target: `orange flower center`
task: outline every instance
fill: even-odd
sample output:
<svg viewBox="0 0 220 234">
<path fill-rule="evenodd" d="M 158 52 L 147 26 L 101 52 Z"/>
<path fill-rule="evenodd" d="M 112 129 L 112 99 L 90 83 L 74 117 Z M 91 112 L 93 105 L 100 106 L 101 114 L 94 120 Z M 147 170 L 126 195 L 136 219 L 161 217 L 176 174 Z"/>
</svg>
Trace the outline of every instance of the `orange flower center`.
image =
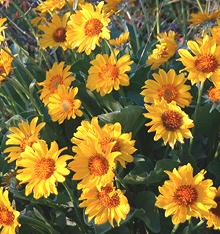
<svg viewBox="0 0 220 234">
<path fill-rule="evenodd" d="M 53 37 L 54 41 L 59 43 L 60 42 L 65 42 L 66 38 L 66 29 L 62 27 L 59 28 L 58 27 L 54 33 L 53 32 Z"/>
<path fill-rule="evenodd" d="M 54 93 L 56 89 L 57 89 L 60 84 L 63 84 L 63 77 L 60 75 L 56 75 L 52 77 L 49 85 L 49 89 L 51 93 Z"/>
<path fill-rule="evenodd" d="M 212 88 L 208 91 L 208 96 L 211 101 L 216 102 L 220 102 L 220 88 L 214 88 L 216 87 Z"/>
<path fill-rule="evenodd" d="M 211 210 L 210 210 L 212 213 L 220 218 L 220 197 L 215 197 L 214 201 L 217 203 L 217 207 L 215 208 L 211 208 Z"/>
<path fill-rule="evenodd" d="M 3 65 L 0 65 L 0 74 L 2 74 L 6 73 L 6 71 Z"/>
<path fill-rule="evenodd" d="M 106 208 L 112 208 L 117 207 L 120 203 L 120 199 L 117 193 L 118 192 L 113 192 L 113 188 L 110 186 L 104 186 L 106 187 L 102 187 L 101 191 L 98 194 L 98 198 L 100 201 L 103 207 L 104 206 Z"/>
<path fill-rule="evenodd" d="M 103 26 L 102 22 L 98 19 L 94 19 L 96 18 L 92 19 L 91 19 L 86 22 L 85 26 L 84 30 L 85 28 L 85 34 L 88 36 L 95 36 L 100 34 L 102 30 Z"/>
<path fill-rule="evenodd" d="M 6 207 L 0 207 L 0 225 L 8 225 L 8 226 L 12 225 L 13 222 L 15 217 L 14 216 L 13 212 L 9 211 Z"/>
<path fill-rule="evenodd" d="M 198 71 L 205 73 L 214 72 L 218 66 L 218 63 L 216 59 L 213 55 L 199 55 L 195 61 L 195 65 Z"/>
<path fill-rule="evenodd" d="M 64 112 L 69 112 L 72 108 L 72 104 L 71 100 L 68 99 L 64 99 L 62 102 L 62 107 Z"/>
<path fill-rule="evenodd" d="M 95 155 L 95 156 L 90 157 L 88 164 L 88 167 L 91 175 L 97 176 L 101 176 L 107 173 L 109 168 L 109 166 L 108 162 L 104 157 L 99 155 Z"/>
<path fill-rule="evenodd" d="M 23 152 L 25 150 L 26 146 L 32 146 L 33 142 L 34 141 L 30 141 L 30 139 L 31 135 L 29 135 L 25 136 L 25 138 L 21 141 L 20 146 L 20 147 L 22 150 Z"/>
<path fill-rule="evenodd" d="M 190 185 L 181 185 L 176 191 L 174 195 L 174 198 L 178 205 L 181 205 L 186 206 L 191 205 L 197 200 L 198 196 L 198 194 L 195 188 Z"/>
<path fill-rule="evenodd" d="M 121 149 L 120 143 L 117 141 L 116 142 L 112 149 L 112 152 L 120 151 Z"/>
<path fill-rule="evenodd" d="M 108 64 L 106 64 L 106 65 L 102 67 L 101 72 L 100 71 L 99 76 L 102 78 L 100 79 L 107 80 L 114 80 L 118 77 L 119 73 L 119 71 L 116 65 Z"/>
<path fill-rule="evenodd" d="M 165 85 L 159 90 L 159 94 L 158 94 L 161 99 L 162 97 L 169 103 L 174 100 L 176 100 L 178 93 L 176 87 L 175 87 L 172 85 Z"/>
<path fill-rule="evenodd" d="M 178 112 L 174 111 L 167 111 L 163 113 L 161 117 L 162 121 L 163 124 L 165 128 L 169 131 L 174 131 L 180 128 L 182 124 L 182 117 Z"/>
<path fill-rule="evenodd" d="M 161 46 L 160 44 L 158 51 L 159 49 L 158 54 L 158 58 L 167 58 L 169 54 L 168 49 L 166 45 L 167 44 L 162 44 Z"/>
<path fill-rule="evenodd" d="M 42 158 L 44 159 L 39 160 L 36 164 L 35 169 L 34 169 L 36 177 L 39 177 L 37 178 L 45 180 L 51 177 L 55 170 L 55 161 L 52 159 Z"/>
<path fill-rule="evenodd" d="M 114 139 L 112 138 L 107 137 L 103 137 L 100 142 L 103 152 L 106 152 L 107 150 L 108 144 L 111 142 L 116 141 L 115 145 L 113 147 L 111 152 L 120 151 L 120 143 Z"/>
</svg>

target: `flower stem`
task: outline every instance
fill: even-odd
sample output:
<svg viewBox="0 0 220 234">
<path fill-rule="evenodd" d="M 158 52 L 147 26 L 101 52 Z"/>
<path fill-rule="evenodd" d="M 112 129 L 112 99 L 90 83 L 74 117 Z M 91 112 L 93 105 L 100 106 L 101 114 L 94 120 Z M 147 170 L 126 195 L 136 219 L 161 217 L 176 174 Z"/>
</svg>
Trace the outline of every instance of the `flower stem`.
<svg viewBox="0 0 220 234">
<path fill-rule="evenodd" d="M 171 234 L 176 233 L 177 230 L 179 226 L 179 224 L 175 224 L 177 225 L 174 225 L 173 230 L 172 228 Z"/>
<path fill-rule="evenodd" d="M 201 12 L 204 12 L 202 6 L 200 2 L 200 0 L 196 0 L 199 8 Z"/>
<path fill-rule="evenodd" d="M 159 0 L 156 0 L 156 24 L 157 22 L 156 27 L 157 34 L 161 33 L 160 32 L 160 19 L 159 15 L 160 13 Z"/>
<path fill-rule="evenodd" d="M 64 182 L 63 185 L 65 189 L 66 190 L 71 202 L 73 203 L 74 210 L 77 218 L 77 222 L 81 231 L 86 234 L 88 233 L 86 228 L 82 221 L 81 216 L 77 207 L 78 205 L 78 201 L 77 199 L 72 192 L 66 182 Z"/>
<path fill-rule="evenodd" d="M 194 125 L 194 129 L 193 127 L 192 132 L 193 138 L 190 139 L 189 152 L 190 156 L 191 154 L 192 148 L 194 140 L 196 128 L 198 126 L 196 126 L 198 118 L 198 114 L 200 106 L 201 99 L 204 87 L 204 82 L 201 82 L 198 92 L 198 94 L 196 106 L 194 114 L 194 119 L 193 119 L 195 127 Z"/>
</svg>

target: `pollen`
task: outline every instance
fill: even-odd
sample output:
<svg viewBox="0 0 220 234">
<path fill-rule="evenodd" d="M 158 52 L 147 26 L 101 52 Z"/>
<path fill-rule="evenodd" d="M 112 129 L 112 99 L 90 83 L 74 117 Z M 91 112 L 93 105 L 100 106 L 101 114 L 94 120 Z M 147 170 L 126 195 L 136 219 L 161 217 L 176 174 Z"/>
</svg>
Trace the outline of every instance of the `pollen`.
<svg viewBox="0 0 220 234">
<path fill-rule="evenodd" d="M 58 27 L 54 33 L 53 32 L 53 37 L 54 41 L 59 43 L 60 42 L 65 42 L 66 38 L 66 29 L 62 27 L 59 28 Z"/>
<path fill-rule="evenodd" d="M 181 126 L 183 122 L 182 119 L 182 117 L 178 112 L 174 111 L 167 111 L 163 113 L 161 117 L 162 122 L 165 128 L 169 131 L 173 131 L 178 130 Z"/>
<path fill-rule="evenodd" d="M 108 64 L 107 64 L 103 66 L 100 73 L 99 74 L 100 77 L 104 80 L 113 80 L 113 81 L 118 77 L 119 73 L 119 71 L 116 65 Z"/>
<path fill-rule="evenodd" d="M 87 21 L 84 28 L 85 30 L 85 32 L 86 36 L 95 36 L 99 35 L 102 31 L 103 26 L 102 22 L 98 19 L 91 19 Z"/>
<path fill-rule="evenodd" d="M 55 163 L 53 159 L 48 158 L 44 158 L 40 160 L 36 163 L 35 168 L 34 167 L 36 177 L 38 177 L 40 179 L 45 180 L 51 177 L 55 170 Z"/>
<path fill-rule="evenodd" d="M 56 89 L 57 89 L 59 85 L 63 84 L 63 80 L 61 75 L 56 75 L 52 77 L 49 85 L 49 89 L 51 93 L 54 93 Z"/>
<path fill-rule="evenodd" d="M 163 97 L 169 104 L 172 101 L 177 99 L 178 95 L 178 93 L 176 87 L 175 87 L 172 85 L 164 85 L 159 91 L 159 97 L 161 98 Z"/>
<path fill-rule="evenodd" d="M 218 63 L 216 59 L 213 55 L 199 55 L 195 61 L 195 67 L 196 67 L 198 71 L 205 73 L 214 72 L 218 66 Z"/>
<path fill-rule="evenodd" d="M 101 176 L 106 174 L 108 172 L 109 166 L 108 162 L 103 156 L 99 155 L 95 155 L 95 156 L 90 157 L 88 164 L 88 167 L 91 175 L 97 176 Z"/>
<path fill-rule="evenodd" d="M 9 211 L 6 207 L 0 207 L 0 225 L 6 225 L 10 226 L 13 222 L 15 217 L 14 216 L 13 212 Z"/>
<path fill-rule="evenodd" d="M 214 88 L 209 89 L 208 94 L 209 99 L 213 102 L 220 102 L 220 88 L 212 87 Z"/>
<path fill-rule="evenodd" d="M 73 103 L 72 104 L 71 100 L 67 99 L 64 99 L 62 102 L 62 107 L 64 112 L 68 112 L 72 109 Z"/>
<path fill-rule="evenodd" d="M 216 208 L 212 208 L 210 209 L 211 213 L 212 213 L 220 218 L 220 197 L 216 196 L 218 197 L 215 197 L 214 201 L 217 203 L 217 207 Z"/>
<path fill-rule="evenodd" d="M 174 198 L 178 205 L 188 206 L 191 205 L 197 200 L 198 196 L 197 190 L 192 186 L 190 185 L 181 185 L 176 191 L 174 195 Z"/>
<path fill-rule="evenodd" d="M 103 186 L 100 192 L 98 194 L 98 198 L 100 201 L 103 207 L 104 206 L 106 208 L 113 208 L 117 207 L 120 203 L 120 199 L 117 193 L 118 192 L 113 191 L 113 188 L 110 186 L 108 185 L 104 187 Z"/>
</svg>

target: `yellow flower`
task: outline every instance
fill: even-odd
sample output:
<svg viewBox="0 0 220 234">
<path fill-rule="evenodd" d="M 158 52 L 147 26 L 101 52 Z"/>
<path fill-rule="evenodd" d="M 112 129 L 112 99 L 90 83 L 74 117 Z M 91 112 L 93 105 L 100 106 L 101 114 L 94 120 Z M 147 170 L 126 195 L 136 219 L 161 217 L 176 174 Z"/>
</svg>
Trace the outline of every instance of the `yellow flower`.
<svg viewBox="0 0 220 234">
<path fill-rule="evenodd" d="M 10 127 L 9 130 L 10 133 L 7 135 L 8 139 L 6 142 L 7 147 L 4 151 L 4 153 L 9 153 L 9 155 L 5 158 L 7 158 L 9 163 L 15 161 L 15 160 L 19 161 L 21 157 L 21 153 L 24 152 L 25 148 L 28 146 L 32 146 L 32 144 L 39 141 L 39 133 L 41 129 L 45 126 L 45 123 L 43 122 L 37 125 L 38 119 L 38 117 L 36 117 L 31 120 L 30 125 L 28 122 L 24 121 L 18 124 L 18 127 Z"/>
<path fill-rule="evenodd" d="M 64 62 L 59 62 L 61 63 L 54 63 L 51 69 L 46 72 L 46 77 L 45 81 L 37 83 L 41 86 L 43 86 L 43 87 L 40 92 L 41 93 L 40 98 L 46 106 L 48 104 L 50 95 L 51 95 L 57 91 L 58 86 L 63 84 L 64 85 L 67 87 L 69 87 L 72 81 L 75 80 L 75 79 L 70 71 L 71 67 L 72 66 L 68 66 L 64 67 Z"/>
<path fill-rule="evenodd" d="M 7 27 L 3 25 L 7 20 L 6 18 L 1 18 L 0 16 L 0 43 L 4 41 L 5 37 L 4 38 L 3 32 Z"/>
<path fill-rule="evenodd" d="M 169 180 L 165 181 L 164 185 L 159 188 L 160 195 L 157 197 L 156 206 L 160 208 L 165 209 L 165 217 L 172 215 L 172 220 L 173 224 L 183 223 L 188 220 L 192 217 L 197 217 L 202 218 L 206 214 L 207 214 L 209 209 L 216 206 L 214 199 L 215 193 L 215 189 L 216 188 L 212 187 L 213 183 L 212 180 L 208 179 L 204 180 L 205 170 L 201 170 L 197 175 L 193 176 L 193 169 L 189 163 L 176 169 L 175 168 L 172 172 L 168 171 L 164 172 L 169 175 Z"/>
<path fill-rule="evenodd" d="M 84 189 L 82 194 L 79 200 L 83 200 L 78 207 L 85 208 L 85 214 L 88 215 L 88 219 L 89 223 L 94 217 L 94 222 L 99 225 L 102 224 L 106 223 L 108 221 L 113 227 L 114 225 L 114 219 L 119 227 L 121 220 L 125 220 L 127 215 L 130 211 L 130 207 L 128 201 L 126 197 L 120 189 L 116 189 L 112 184 L 107 184 L 107 185 L 100 188 Z"/>
<path fill-rule="evenodd" d="M 215 85 L 220 84 L 220 45 L 216 47 L 216 41 L 212 38 L 210 38 L 207 34 L 203 39 L 201 42 L 200 40 L 194 41 L 188 41 L 188 43 L 187 44 L 192 53 L 192 55 L 188 50 L 184 49 L 179 49 L 179 54 L 181 58 L 177 60 L 182 62 L 185 67 L 184 70 L 188 71 L 189 72 L 188 79 L 192 81 L 190 82 L 193 84 L 200 82 L 204 82 L 207 78 L 211 79 L 211 81 L 213 81 Z"/>
<path fill-rule="evenodd" d="M 154 139 L 156 141 L 160 139 L 161 137 L 163 140 L 165 145 L 168 143 L 172 149 L 177 141 L 181 142 L 179 143 L 184 143 L 184 138 L 192 138 L 192 135 L 189 129 L 193 127 L 193 121 L 189 118 L 187 114 L 181 110 L 181 108 L 177 106 L 175 102 L 173 100 L 171 103 L 167 103 L 163 98 L 160 102 L 156 101 L 155 102 L 155 103 L 150 106 L 151 105 L 145 105 L 146 108 L 149 113 L 144 114 L 145 117 L 151 119 L 151 122 L 147 123 L 146 126 L 151 126 L 148 132 L 156 132 Z"/>
<path fill-rule="evenodd" d="M 109 146 L 109 144 L 114 144 L 111 150 L 111 152 L 119 152 L 120 154 L 119 156 L 115 158 L 115 161 L 118 161 L 124 167 L 126 167 L 126 162 L 133 162 L 133 157 L 132 155 L 136 150 L 135 146 L 134 148 L 135 141 L 131 139 L 132 137 L 132 133 L 122 133 L 121 123 L 109 124 L 107 124 L 102 127 L 99 125 L 97 117 L 93 117 L 91 121 L 92 122 L 86 121 L 82 121 L 81 126 L 77 127 L 77 131 L 72 139 L 72 143 L 77 145 L 73 147 L 73 151 L 75 151 L 75 147 L 77 148 L 78 145 L 87 140 L 88 136 L 96 141 L 98 141 L 98 143 L 101 147 L 101 148 L 104 154 L 105 153 Z"/>
<path fill-rule="evenodd" d="M 120 46 L 123 44 L 125 44 L 129 39 L 129 32 L 124 32 L 126 33 L 123 33 L 118 37 L 114 39 L 109 40 L 109 42 L 111 45 L 119 47 Z"/>
<path fill-rule="evenodd" d="M 78 116 L 82 116 L 83 114 L 81 110 L 79 109 L 81 105 L 81 101 L 79 99 L 75 99 L 75 97 L 78 92 L 78 88 L 70 88 L 63 85 L 59 85 L 57 91 L 49 97 L 49 101 L 48 106 L 49 114 L 51 117 L 53 121 L 58 121 L 59 123 L 60 124 L 64 122 L 64 120 L 68 119 L 75 119 L 77 115 Z"/>
<path fill-rule="evenodd" d="M 131 70 L 131 66 L 129 66 L 133 63 L 130 59 L 130 55 L 126 54 L 119 58 L 115 59 L 113 54 L 112 53 L 109 57 L 107 54 L 102 55 L 98 54 L 95 59 L 91 61 L 92 66 L 90 67 L 89 71 L 89 75 L 87 81 L 86 87 L 92 91 L 96 90 L 96 91 L 100 93 L 101 96 L 111 93 L 114 88 L 114 90 L 118 90 L 120 89 L 120 85 L 123 86 L 128 86 L 129 84 L 129 78 L 127 74 L 125 74 Z"/>
<path fill-rule="evenodd" d="M 216 193 L 214 200 L 217 204 L 217 207 L 213 208 L 210 209 L 208 215 L 205 216 L 205 217 L 207 220 L 207 225 L 209 228 L 212 227 L 216 230 L 220 230 L 220 187 L 219 187 Z"/>
<path fill-rule="evenodd" d="M 210 29 L 213 38 L 216 40 L 217 45 L 220 45 L 220 20 L 218 20 L 218 25 L 211 28 L 211 31 Z"/>
<path fill-rule="evenodd" d="M 215 102 L 220 102 L 220 87 L 213 87 L 209 89 L 208 92 L 208 97 L 210 101 Z"/>
<path fill-rule="evenodd" d="M 0 226 L 1 234 L 16 234 L 16 228 L 21 225 L 18 222 L 18 218 L 20 214 L 20 212 L 19 212 L 14 209 L 13 208 L 9 200 L 8 196 L 8 192 L 6 189 L 4 192 L 2 187 L 0 187 Z"/>
<path fill-rule="evenodd" d="M 25 151 L 21 155 L 21 159 L 17 162 L 17 166 L 21 168 L 16 172 L 18 173 L 16 177 L 20 182 L 20 184 L 26 184 L 25 189 L 25 194 L 26 196 L 30 195 L 33 190 L 33 196 L 36 200 L 42 197 L 48 198 L 51 193 L 57 195 L 58 193 L 56 186 L 56 183 L 59 182 L 63 183 L 65 180 L 65 176 L 71 172 L 66 168 L 66 161 L 72 159 L 72 156 L 68 155 L 64 155 L 60 156 L 63 151 L 67 149 L 67 148 L 58 149 L 58 145 L 54 140 L 51 144 L 51 146 L 48 150 L 48 146 L 45 141 L 40 141 L 33 144 L 32 147 L 27 146 Z"/>
<path fill-rule="evenodd" d="M 204 23 L 208 21 L 216 19 L 220 17 L 220 11 L 218 10 L 219 11 L 211 12 L 212 13 L 205 12 L 193 13 L 192 12 L 190 21 L 192 25 L 196 25 Z"/>
<path fill-rule="evenodd" d="M 45 15 L 44 14 L 40 14 L 31 20 L 31 24 L 36 27 L 40 27 L 38 26 L 42 24 L 47 24 L 48 23 Z"/>
<path fill-rule="evenodd" d="M 72 48 L 79 48 L 76 50 L 80 53 L 84 51 L 87 55 L 98 46 L 100 46 L 100 39 L 104 39 L 109 40 L 110 38 L 110 32 L 108 28 L 107 28 L 110 21 L 107 14 L 103 13 L 103 6 L 104 2 L 100 2 L 96 7 L 91 4 L 87 4 L 81 5 L 82 9 L 78 11 L 70 17 L 68 24 L 67 31 L 67 40 L 70 44 Z"/>
<path fill-rule="evenodd" d="M 90 188 L 95 186 L 100 187 L 112 182 L 114 175 L 114 170 L 116 166 L 115 162 L 115 158 L 121 154 L 118 152 L 111 152 L 115 142 L 110 143 L 106 148 L 106 152 L 103 152 L 101 147 L 96 140 L 93 139 L 88 136 L 86 141 L 80 144 L 73 149 L 76 154 L 73 161 L 69 165 L 70 169 L 76 173 L 73 176 L 73 180 L 82 180 L 78 184 L 78 189 Z"/>
<path fill-rule="evenodd" d="M 47 0 L 38 5 L 38 8 L 37 6 L 36 10 L 42 12 L 40 13 L 45 13 L 49 11 L 53 12 L 54 11 L 59 9 L 59 10 L 66 6 L 67 2 L 72 6 L 73 6 L 74 2 L 74 0 Z M 81 0 L 79 0 L 79 2 L 84 2 Z"/>
<path fill-rule="evenodd" d="M 40 35 L 40 39 L 39 42 L 41 47 L 44 48 L 50 47 L 51 48 L 61 47 L 65 50 L 67 49 L 69 45 L 67 40 L 66 39 L 66 32 L 67 22 L 70 15 L 70 13 L 67 13 L 62 17 L 54 13 L 52 17 L 52 21 L 51 22 L 47 22 L 47 24 L 43 24 L 38 27 L 42 32 L 43 30 L 43 34 Z"/>
<path fill-rule="evenodd" d="M 191 87 L 187 85 L 185 85 L 186 79 L 183 74 L 181 74 L 177 75 L 175 71 L 171 68 L 167 73 L 163 70 L 161 69 L 160 68 L 159 73 L 155 73 L 153 74 L 154 80 L 148 80 L 145 82 L 145 86 L 141 87 L 144 89 L 141 93 L 144 97 L 144 101 L 147 103 L 152 103 L 156 100 L 160 101 L 163 97 L 169 104 L 172 101 L 176 101 L 177 105 L 182 106 L 180 107 L 185 107 L 190 105 L 192 98 L 191 93 L 190 95 L 189 91 Z"/>
<path fill-rule="evenodd" d="M 11 52 L 9 48 L 5 48 L 5 50 L 1 49 L 0 52 L 0 84 L 10 73 L 12 68 L 12 64 L 13 58 L 10 54 Z"/>
<path fill-rule="evenodd" d="M 147 65 L 151 66 L 151 69 L 156 69 L 161 65 L 167 62 L 170 58 L 174 56 L 177 48 L 177 44 L 175 40 L 176 35 L 175 32 L 171 31 L 170 31 L 167 33 L 165 32 L 158 35 L 157 38 L 159 42 L 159 44 L 157 44 L 155 49 L 153 50 L 152 54 L 150 54 L 146 62 L 147 64 Z"/>
<path fill-rule="evenodd" d="M 103 8 L 105 12 L 109 13 L 113 13 L 118 10 L 119 6 L 123 1 L 124 0 L 105 0 L 106 3 L 105 4 Z"/>
</svg>

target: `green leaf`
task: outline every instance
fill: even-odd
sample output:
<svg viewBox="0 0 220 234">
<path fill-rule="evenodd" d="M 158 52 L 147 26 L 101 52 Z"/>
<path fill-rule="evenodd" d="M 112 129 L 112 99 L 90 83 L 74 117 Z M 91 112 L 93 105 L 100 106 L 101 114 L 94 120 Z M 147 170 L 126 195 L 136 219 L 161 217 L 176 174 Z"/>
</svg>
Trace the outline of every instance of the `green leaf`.
<svg viewBox="0 0 220 234">
<path fill-rule="evenodd" d="M 144 184 L 148 185 L 160 183 L 162 181 L 166 179 L 166 175 L 164 172 L 164 170 L 171 170 L 179 165 L 180 164 L 176 161 L 169 159 L 163 159 L 158 161 L 157 162 L 153 171 L 148 172 L 146 169 L 145 172 L 143 167 L 145 167 L 147 169 L 146 165 L 143 164 L 139 166 L 134 168 L 133 170 L 129 172 L 129 174 L 124 177 L 123 182 L 127 183 L 128 184 Z M 143 171 L 142 172 L 142 173 L 139 172 Z"/>
<path fill-rule="evenodd" d="M 220 183 L 220 169 L 219 171 L 220 165 L 220 159 L 218 158 L 217 158 L 213 160 L 208 164 L 208 166 L 207 170 L 211 173 L 216 177 L 216 181 L 217 179 Z"/>
<path fill-rule="evenodd" d="M 138 209 L 139 208 L 143 208 L 145 212 L 145 214 L 142 214 L 138 213 L 134 216 L 136 217 L 143 221 L 148 228 L 153 232 L 155 233 L 159 233 L 160 231 L 160 221 L 159 212 L 157 208 L 155 206 L 155 200 L 156 202 L 155 194 L 149 191 L 145 191 L 137 194 L 137 195 L 135 198 L 135 203 Z"/>
<path fill-rule="evenodd" d="M 143 108 L 139 106 L 131 105 L 130 105 L 120 110 L 122 111 L 116 111 L 106 114 L 99 115 L 100 120 L 101 120 L 105 123 L 114 123 L 119 122 L 122 126 L 123 131 L 126 132 L 133 132 L 134 135 L 142 128 L 145 122 L 145 119 L 143 115 Z"/>
</svg>

